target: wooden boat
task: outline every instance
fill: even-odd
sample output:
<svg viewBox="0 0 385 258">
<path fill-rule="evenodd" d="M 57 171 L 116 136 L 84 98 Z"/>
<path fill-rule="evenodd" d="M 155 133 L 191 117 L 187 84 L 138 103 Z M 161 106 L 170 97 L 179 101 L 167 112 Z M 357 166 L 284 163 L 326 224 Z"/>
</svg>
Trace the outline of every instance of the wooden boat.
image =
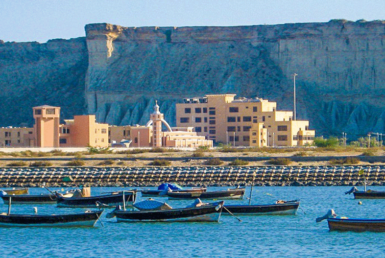
<svg viewBox="0 0 385 258">
<path fill-rule="evenodd" d="M 100 217 L 104 210 L 89 212 L 72 214 L 52 215 L 39 215 L 35 214 L 31 215 L 27 214 L 8 214 L 4 213 L 0 214 L 0 226 L 7 227 L 93 227 L 96 223 Z"/>
<path fill-rule="evenodd" d="M 334 210 L 330 210 L 325 216 L 319 218 L 315 221 L 319 222 L 327 218 L 329 229 L 331 231 L 349 231 L 362 232 L 366 231 L 381 232 L 385 232 L 385 219 L 360 219 L 343 217 L 339 217 L 335 214 Z"/>
<path fill-rule="evenodd" d="M 345 194 L 349 194 L 353 193 L 355 199 L 385 199 L 385 191 L 380 191 L 368 190 L 360 191 L 355 187 L 352 188 L 352 189 L 346 192 L 345 193 Z"/>
<path fill-rule="evenodd" d="M 53 204 L 57 202 L 57 198 L 56 195 L 52 194 L 44 194 L 40 195 L 14 195 L 16 196 L 9 195 L 5 195 L 1 197 L 6 205 L 7 204 L 9 203 L 9 199 L 12 198 L 12 203 L 15 204 L 34 204 L 51 203 Z"/>
<path fill-rule="evenodd" d="M 289 201 L 285 202 L 279 201 L 274 204 L 258 205 L 225 205 L 224 207 L 232 213 L 236 214 L 255 215 L 295 215 L 299 207 L 300 203 L 299 201 Z"/>
<path fill-rule="evenodd" d="M 242 199 L 246 190 L 243 188 L 238 188 L 236 189 L 232 189 L 219 191 L 215 191 L 196 193 L 189 193 L 173 192 L 169 192 L 167 193 L 168 199 L 197 199 L 195 198 L 204 199 Z"/>
<path fill-rule="evenodd" d="M 28 188 L 20 188 L 16 189 L 8 189 L 0 190 L 0 192 L 3 191 L 8 195 L 17 195 L 28 194 L 29 190 Z"/>
<path fill-rule="evenodd" d="M 117 216 L 117 222 L 218 222 L 221 214 L 224 202 L 222 201 L 220 202 L 212 203 L 199 206 L 195 206 L 183 208 L 169 209 L 164 209 L 132 211 L 123 210 L 119 207 L 109 214 L 109 219 L 113 216 Z"/>
<path fill-rule="evenodd" d="M 207 189 L 205 188 L 199 188 L 185 189 L 177 184 L 173 183 L 164 183 L 160 185 L 159 185 L 157 189 L 155 190 L 150 190 L 144 189 L 146 190 L 141 190 L 142 196 L 143 197 L 160 197 L 165 196 L 165 198 L 167 193 L 171 188 L 171 191 L 178 192 L 206 192 Z"/>
<path fill-rule="evenodd" d="M 68 198 L 57 195 L 57 207 L 76 208 L 92 208 L 99 207 L 98 203 L 102 203 L 104 207 L 114 207 L 118 205 L 123 205 L 123 197 L 125 201 L 124 204 L 126 206 L 132 206 L 136 199 L 136 191 L 125 191 L 123 192 L 119 192 L 112 194 L 96 196 L 86 197 L 74 197 Z"/>
</svg>

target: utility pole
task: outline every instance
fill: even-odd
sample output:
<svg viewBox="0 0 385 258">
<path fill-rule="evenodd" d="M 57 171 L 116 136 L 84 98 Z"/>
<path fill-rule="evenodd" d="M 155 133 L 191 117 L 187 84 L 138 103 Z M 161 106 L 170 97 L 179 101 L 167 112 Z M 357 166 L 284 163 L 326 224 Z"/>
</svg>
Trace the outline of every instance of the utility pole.
<svg viewBox="0 0 385 258">
<path fill-rule="evenodd" d="M 293 76 L 294 92 L 293 96 L 294 94 L 294 122 L 296 119 L 296 76 L 299 74 L 294 73 Z"/>
<path fill-rule="evenodd" d="M 370 148 L 370 140 L 371 134 L 369 132 L 368 137 L 369 141 L 368 144 L 368 148 Z"/>
</svg>

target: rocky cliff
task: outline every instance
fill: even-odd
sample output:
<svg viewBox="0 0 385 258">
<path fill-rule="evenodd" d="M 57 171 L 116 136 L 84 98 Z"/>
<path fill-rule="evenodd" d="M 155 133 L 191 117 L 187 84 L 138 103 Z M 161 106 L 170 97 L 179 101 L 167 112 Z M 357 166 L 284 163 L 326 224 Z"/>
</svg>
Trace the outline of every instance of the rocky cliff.
<svg viewBox="0 0 385 258">
<path fill-rule="evenodd" d="M 341 135 L 342 131 L 348 132 L 348 137 L 365 135 L 369 132 L 385 132 L 385 82 L 385 49 L 384 45 L 385 23 L 381 21 L 366 22 L 362 21 L 353 22 L 336 20 L 326 23 L 317 23 L 227 27 L 151 27 L 129 28 L 108 24 L 91 24 L 86 26 L 86 39 L 51 41 L 45 44 L 29 43 L 10 43 L 0 44 L 0 60 L 6 63 L 0 62 L 0 93 L 3 99 L 12 100 L 12 106 L 2 102 L 1 125 L 16 124 L 30 117 L 30 110 L 20 110 L 21 118 L 15 119 L 14 114 L 20 106 L 40 104 L 60 105 L 70 115 L 86 112 L 96 114 L 98 121 L 117 125 L 143 123 L 147 121 L 155 99 L 159 100 L 166 119 L 175 124 L 175 103 L 186 97 L 202 96 L 209 93 L 233 93 L 247 97 L 261 97 L 278 102 L 278 109 L 292 109 L 293 83 L 292 73 L 297 73 L 297 118 L 310 120 L 311 127 L 317 130 L 318 135 Z"/>
</svg>

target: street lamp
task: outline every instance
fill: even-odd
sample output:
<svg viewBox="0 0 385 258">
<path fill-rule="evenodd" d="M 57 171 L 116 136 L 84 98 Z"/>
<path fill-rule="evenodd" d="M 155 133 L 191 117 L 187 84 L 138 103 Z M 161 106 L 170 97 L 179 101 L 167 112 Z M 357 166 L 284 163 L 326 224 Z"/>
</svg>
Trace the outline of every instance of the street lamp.
<svg viewBox="0 0 385 258">
<path fill-rule="evenodd" d="M 293 96 L 294 94 L 294 122 L 296 119 L 296 76 L 299 74 L 294 73 L 293 76 L 294 92 Z"/>
<path fill-rule="evenodd" d="M 344 144 L 345 148 L 346 148 L 347 137 L 347 133 L 343 132 L 342 132 Z"/>
<path fill-rule="evenodd" d="M 368 144 L 368 148 L 370 148 L 370 139 L 371 135 L 372 134 L 368 133 L 368 137 L 369 141 Z"/>
</svg>

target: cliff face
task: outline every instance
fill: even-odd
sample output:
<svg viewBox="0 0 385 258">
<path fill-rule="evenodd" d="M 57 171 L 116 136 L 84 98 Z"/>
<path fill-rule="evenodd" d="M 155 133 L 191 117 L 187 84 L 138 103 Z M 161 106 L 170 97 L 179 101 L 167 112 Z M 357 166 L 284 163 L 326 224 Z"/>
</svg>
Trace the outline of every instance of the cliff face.
<svg viewBox="0 0 385 258">
<path fill-rule="evenodd" d="M 235 93 L 239 96 L 252 97 L 258 96 L 277 102 L 279 110 L 292 109 L 293 83 L 292 73 L 297 73 L 297 119 L 308 119 L 312 128 L 316 129 L 318 135 L 341 135 L 342 131 L 348 132 L 348 137 L 356 137 L 371 132 L 385 132 L 385 69 L 385 24 L 381 22 L 348 22 L 340 20 L 325 23 L 291 24 L 260 26 L 220 27 L 151 27 L 129 28 L 108 24 L 91 24 L 86 26 L 86 39 L 53 41 L 46 44 L 28 43 L 12 43 L 0 44 L 0 58 L 7 63 L 0 62 L 0 86 L 2 97 L 9 100 L 19 97 L 13 109 L 2 102 L 1 107 L 3 111 L 0 120 L 1 125 L 9 124 L 13 119 L 12 111 L 17 111 L 19 103 L 27 100 L 21 96 L 29 96 L 28 103 L 60 105 L 69 116 L 83 112 L 96 113 L 98 121 L 121 125 L 147 122 L 155 99 L 159 101 L 168 121 L 175 125 L 175 103 L 186 97 L 202 96 L 211 93 Z M 22 116 L 17 122 L 30 118 L 30 107 L 21 110 Z"/>
<path fill-rule="evenodd" d="M 75 114 L 84 114 L 86 106 L 84 95 L 85 76 L 88 65 L 88 55 L 85 37 L 71 40 L 51 40 L 44 44 L 40 44 L 36 42 L 20 43 L 6 43 L 0 42 L 0 108 L 1 112 L 0 119 L 0 126 L 30 126 L 33 124 L 32 107 L 45 104 L 49 105 L 60 106 L 63 118 L 68 118 Z"/>
</svg>

